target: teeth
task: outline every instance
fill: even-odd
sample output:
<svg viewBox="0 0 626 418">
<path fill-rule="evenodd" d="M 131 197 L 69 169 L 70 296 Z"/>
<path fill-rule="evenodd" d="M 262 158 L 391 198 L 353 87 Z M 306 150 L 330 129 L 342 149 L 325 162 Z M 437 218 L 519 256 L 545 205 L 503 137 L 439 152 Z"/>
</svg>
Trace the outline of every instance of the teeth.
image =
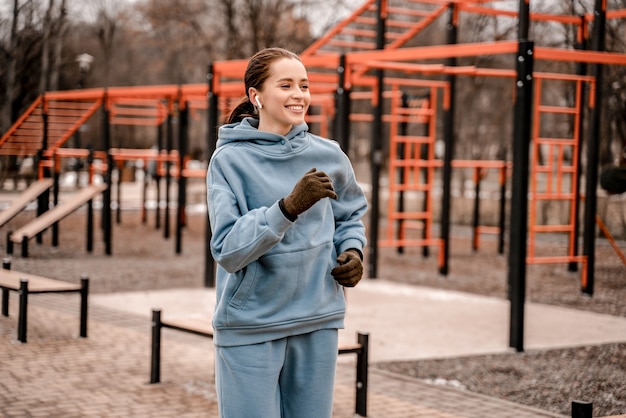
<svg viewBox="0 0 626 418">
<path fill-rule="evenodd" d="M 293 110 L 302 110 L 303 108 L 303 106 L 288 106 L 287 105 L 288 109 Z"/>
</svg>

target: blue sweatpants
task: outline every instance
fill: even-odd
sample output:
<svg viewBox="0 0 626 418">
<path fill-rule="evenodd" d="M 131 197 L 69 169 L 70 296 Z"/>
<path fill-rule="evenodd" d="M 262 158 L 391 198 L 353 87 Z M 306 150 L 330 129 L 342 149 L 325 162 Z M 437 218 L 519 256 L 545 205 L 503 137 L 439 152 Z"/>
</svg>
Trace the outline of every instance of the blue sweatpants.
<svg viewBox="0 0 626 418">
<path fill-rule="evenodd" d="M 334 329 L 325 329 L 310 333 L 258 344 L 228 347 L 216 347 L 216 385 L 220 418 L 330 418 L 332 414 L 335 372 L 338 352 L 338 331 Z"/>
</svg>

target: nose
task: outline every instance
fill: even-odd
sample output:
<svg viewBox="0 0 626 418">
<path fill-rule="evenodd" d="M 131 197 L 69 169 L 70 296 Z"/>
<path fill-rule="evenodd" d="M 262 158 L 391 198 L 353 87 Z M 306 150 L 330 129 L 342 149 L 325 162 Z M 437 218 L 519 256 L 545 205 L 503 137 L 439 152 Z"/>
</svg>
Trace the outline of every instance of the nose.
<svg viewBox="0 0 626 418">
<path fill-rule="evenodd" d="M 293 92 L 292 96 L 295 98 L 302 98 L 304 95 L 304 93 L 301 88 L 297 87 L 296 87 Z"/>
</svg>

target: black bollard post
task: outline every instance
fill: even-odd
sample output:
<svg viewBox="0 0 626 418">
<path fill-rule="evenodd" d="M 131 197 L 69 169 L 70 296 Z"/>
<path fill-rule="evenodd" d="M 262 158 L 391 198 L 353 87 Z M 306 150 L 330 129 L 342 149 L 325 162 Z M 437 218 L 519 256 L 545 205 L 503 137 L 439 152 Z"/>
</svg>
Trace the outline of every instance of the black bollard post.
<svg viewBox="0 0 626 418">
<path fill-rule="evenodd" d="M 592 409 L 593 404 L 590 402 L 573 400 L 572 403 L 572 413 L 571 418 L 592 418 Z"/>
<path fill-rule="evenodd" d="M 160 345 L 161 337 L 161 310 L 152 310 L 152 339 L 151 362 L 151 374 L 150 383 L 152 384 L 160 382 L 160 359 L 161 349 Z"/>
</svg>

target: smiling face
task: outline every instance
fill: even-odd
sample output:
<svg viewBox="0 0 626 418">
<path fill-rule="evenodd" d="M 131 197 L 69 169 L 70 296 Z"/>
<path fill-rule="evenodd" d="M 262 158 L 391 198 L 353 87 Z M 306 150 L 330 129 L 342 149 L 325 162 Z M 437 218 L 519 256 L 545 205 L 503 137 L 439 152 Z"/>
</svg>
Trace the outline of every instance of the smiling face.
<svg viewBox="0 0 626 418">
<path fill-rule="evenodd" d="M 269 76 L 264 83 L 261 91 L 250 87 L 249 96 L 252 103 L 257 104 L 257 97 L 262 106 L 259 109 L 259 130 L 285 135 L 290 131 L 293 126 L 302 123 L 310 105 L 311 98 L 306 69 L 300 60 L 289 58 L 281 58 L 271 64 Z"/>
</svg>

